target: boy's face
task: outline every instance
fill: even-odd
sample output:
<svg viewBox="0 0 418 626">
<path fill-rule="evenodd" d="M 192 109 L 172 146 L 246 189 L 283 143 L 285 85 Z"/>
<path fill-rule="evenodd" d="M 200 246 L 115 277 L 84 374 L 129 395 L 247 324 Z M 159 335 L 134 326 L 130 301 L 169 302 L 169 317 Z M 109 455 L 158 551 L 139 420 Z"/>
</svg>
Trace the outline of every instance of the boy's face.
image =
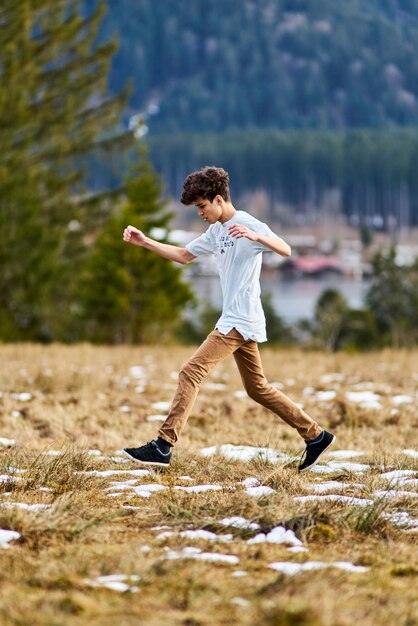
<svg viewBox="0 0 418 626">
<path fill-rule="evenodd" d="M 208 199 L 204 198 L 197 198 L 194 204 L 198 209 L 198 215 L 208 223 L 213 224 L 217 222 L 223 213 L 223 198 L 219 195 L 217 195 L 212 202 Z"/>
</svg>

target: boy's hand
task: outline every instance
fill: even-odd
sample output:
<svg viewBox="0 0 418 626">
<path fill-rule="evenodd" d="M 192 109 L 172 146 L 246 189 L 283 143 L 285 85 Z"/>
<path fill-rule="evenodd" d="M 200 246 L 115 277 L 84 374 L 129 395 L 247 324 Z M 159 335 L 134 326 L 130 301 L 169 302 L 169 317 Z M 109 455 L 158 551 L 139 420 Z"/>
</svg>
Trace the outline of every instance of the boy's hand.
<svg viewBox="0 0 418 626">
<path fill-rule="evenodd" d="M 145 242 L 146 238 L 143 232 L 139 230 L 133 226 L 130 225 L 125 228 L 123 235 L 123 239 L 125 242 L 133 244 L 138 246 L 142 246 Z"/>
<path fill-rule="evenodd" d="M 251 230 L 245 226 L 237 224 L 232 224 L 228 229 L 228 234 L 236 238 L 246 237 L 250 240 L 254 241 L 258 241 L 258 234 Z"/>
</svg>

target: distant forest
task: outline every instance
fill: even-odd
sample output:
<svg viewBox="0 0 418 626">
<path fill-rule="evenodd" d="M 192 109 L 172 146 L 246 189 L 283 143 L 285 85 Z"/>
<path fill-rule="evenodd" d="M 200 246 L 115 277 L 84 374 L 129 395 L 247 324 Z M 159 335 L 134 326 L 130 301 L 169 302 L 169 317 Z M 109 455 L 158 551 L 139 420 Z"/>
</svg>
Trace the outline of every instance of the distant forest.
<svg viewBox="0 0 418 626">
<path fill-rule="evenodd" d="M 147 136 L 158 171 L 163 175 L 169 192 L 178 195 L 180 182 L 189 170 L 208 163 L 223 165 L 233 173 L 238 192 L 265 188 L 272 203 L 290 203 L 300 215 L 313 215 L 325 199 L 346 214 L 386 227 L 391 220 L 398 226 L 418 223 L 415 176 L 418 148 L 418 57 L 418 0 L 262 0 L 110 0 L 99 36 L 104 41 L 116 35 L 120 47 L 112 61 L 109 84 L 116 94 L 130 78 L 133 90 L 125 114 L 125 124 L 132 115 L 141 114 L 148 130 Z M 90 9 L 97 0 L 85 0 Z"/>
</svg>

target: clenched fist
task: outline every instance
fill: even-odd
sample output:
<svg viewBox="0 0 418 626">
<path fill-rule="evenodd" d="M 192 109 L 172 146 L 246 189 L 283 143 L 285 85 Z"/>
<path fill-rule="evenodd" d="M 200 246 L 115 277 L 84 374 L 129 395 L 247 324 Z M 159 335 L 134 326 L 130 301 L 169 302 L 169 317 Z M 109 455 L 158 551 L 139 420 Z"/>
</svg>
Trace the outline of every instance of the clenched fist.
<svg viewBox="0 0 418 626">
<path fill-rule="evenodd" d="M 143 232 L 133 226 L 130 225 L 125 228 L 123 235 L 123 239 L 125 242 L 133 244 L 138 246 L 142 246 L 145 242 L 146 238 Z"/>
</svg>

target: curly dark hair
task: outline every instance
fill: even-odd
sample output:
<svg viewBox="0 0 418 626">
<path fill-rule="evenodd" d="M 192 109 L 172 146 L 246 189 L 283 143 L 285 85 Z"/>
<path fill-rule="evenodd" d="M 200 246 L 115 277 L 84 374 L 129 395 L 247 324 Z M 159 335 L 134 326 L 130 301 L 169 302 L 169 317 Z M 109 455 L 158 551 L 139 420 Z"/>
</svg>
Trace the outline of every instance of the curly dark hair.
<svg viewBox="0 0 418 626">
<path fill-rule="evenodd" d="M 205 167 L 188 175 L 184 182 L 181 202 L 185 205 L 190 205 L 194 203 L 197 198 L 205 198 L 212 202 L 217 195 L 221 195 L 225 201 L 230 201 L 229 180 L 229 175 L 224 169 L 211 166 L 205 166 Z"/>
</svg>

